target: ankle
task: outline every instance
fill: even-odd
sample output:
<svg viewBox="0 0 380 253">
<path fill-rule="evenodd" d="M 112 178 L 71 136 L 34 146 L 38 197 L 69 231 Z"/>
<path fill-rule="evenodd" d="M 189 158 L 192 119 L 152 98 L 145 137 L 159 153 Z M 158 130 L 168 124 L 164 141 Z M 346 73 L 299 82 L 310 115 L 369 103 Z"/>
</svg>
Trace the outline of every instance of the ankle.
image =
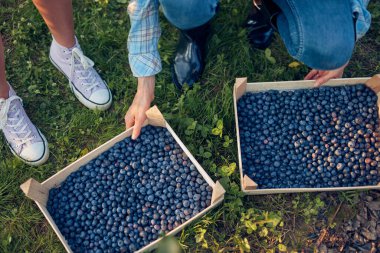
<svg viewBox="0 0 380 253">
<path fill-rule="evenodd" d="M 0 84 L 0 98 L 5 99 L 9 98 L 9 86 L 7 82 L 5 80 L 5 82 Z"/>
<path fill-rule="evenodd" d="M 64 39 L 56 40 L 57 44 L 61 46 L 61 47 L 70 48 L 74 47 L 76 43 L 75 38 L 71 38 L 67 39 Z"/>
<path fill-rule="evenodd" d="M 75 37 L 71 38 L 53 38 L 53 42 L 54 40 L 56 44 L 57 43 L 60 47 L 69 48 L 73 48 L 76 44 L 77 42 Z"/>
</svg>

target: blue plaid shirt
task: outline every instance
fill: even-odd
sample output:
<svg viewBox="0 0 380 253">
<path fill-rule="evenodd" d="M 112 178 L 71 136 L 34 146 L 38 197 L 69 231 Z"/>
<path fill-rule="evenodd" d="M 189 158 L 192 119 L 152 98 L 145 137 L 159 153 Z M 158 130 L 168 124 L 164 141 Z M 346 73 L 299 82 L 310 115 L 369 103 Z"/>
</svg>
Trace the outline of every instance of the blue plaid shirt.
<svg viewBox="0 0 380 253">
<path fill-rule="evenodd" d="M 159 22 L 159 0 L 133 0 L 128 7 L 128 11 L 130 18 L 131 26 L 128 38 L 129 62 L 132 72 L 135 77 L 141 77 L 152 76 L 160 72 L 162 68 L 160 56 L 158 50 L 158 43 L 161 33 Z"/>
<path fill-rule="evenodd" d="M 140 77 L 153 76 L 160 72 L 162 68 L 160 56 L 158 50 L 158 43 L 161 33 L 159 22 L 159 0 L 132 0 L 128 8 L 128 12 L 130 17 L 131 26 L 128 38 L 129 61 L 132 72 L 135 77 Z M 371 14 L 366 10 L 369 0 L 351 0 L 353 15 L 356 19 L 356 27 L 357 39 L 363 37 L 370 27 L 371 19 Z"/>
</svg>

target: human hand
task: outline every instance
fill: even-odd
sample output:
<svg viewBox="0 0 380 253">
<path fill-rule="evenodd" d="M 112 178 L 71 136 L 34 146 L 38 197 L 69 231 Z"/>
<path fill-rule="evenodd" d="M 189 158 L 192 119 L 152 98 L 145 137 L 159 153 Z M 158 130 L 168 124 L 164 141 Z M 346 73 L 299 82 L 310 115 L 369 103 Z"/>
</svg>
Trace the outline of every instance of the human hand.
<svg viewBox="0 0 380 253">
<path fill-rule="evenodd" d="M 132 135 L 132 139 L 136 139 L 140 135 L 141 129 L 143 124 L 146 119 L 146 112 L 150 107 L 151 103 L 154 98 L 155 79 L 154 75 L 149 77 L 142 77 L 138 78 L 138 86 L 136 94 L 132 103 L 127 112 L 125 116 L 125 120 L 126 128 L 134 127 Z"/>
<path fill-rule="evenodd" d="M 314 86 L 317 87 L 318 87 L 325 83 L 331 79 L 337 78 L 341 78 L 343 75 L 344 70 L 348 63 L 346 63 L 346 64 L 339 68 L 334 70 L 326 70 L 328 71 L 318 70 L 314 69 L 309 72 L 304 79 L 305 80 L 315 80 L 315 82 Z"/>
</svg>

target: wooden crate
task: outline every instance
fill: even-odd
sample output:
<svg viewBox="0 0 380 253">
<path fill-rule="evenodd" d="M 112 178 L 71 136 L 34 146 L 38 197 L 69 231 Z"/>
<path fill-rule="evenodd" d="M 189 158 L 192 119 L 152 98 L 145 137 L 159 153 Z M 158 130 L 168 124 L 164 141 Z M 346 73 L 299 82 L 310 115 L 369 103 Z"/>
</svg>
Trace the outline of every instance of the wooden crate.
<svg viewBox="0 0 380 253">
<path fill-rule="evenodd" d="M 300 89 L 309 89 L 314 87 L 314 81 L 293 81 L 273 82 L 269 82 L 247 83 L 247 78 L 237 78 L 234 86 L 233 95 L 236 129 L 238 153 L 241 188 L 245 195 L 257 195 L 266 194 L 285 193 L 306 192 L 329 191 L 358 190 L 380 189 L 380 184 L 369 186 L 347 187 L 304 188 L 288 188 L 266 189 L 258 189 L 258 184 L 247 175 L 243 173 L 240 142 L 239 125 L 237 107 L 237 102 L 245 93 L 250 92 L 254 93 L 263 92 L 270 90 L 286 90 L 288 91 Z M 378 97 L 378 106 L 380 109 L 380 74 L 370 78 L 357 78 L 335 79 L 329 81 L 323 86 L 342 86 L 360 84 L 364 84 L 373 90 L 374 90 Z M 380 110 L 379 113 L 379 119 L 380 117 Z"/>
<path fill-rule="evenodd" d="M 59 187 L 64 180 L 72 173 L 78 170 L 79 168 L 95 158 L 99 155 L 112 147 L 115 143 L 119 142 L 132 135 L 133 128 L 130 128 L 76 161 L 41 183 L 38 182 L 32 178 L 28 180 L 20 186 L 25 195 L 35 201 L 35 202 L 61 241 L 68 253 L 73 252 L 66 240 L 61 233 L 48 211 L 46 207 L 50 189 Z M 168 236 L 174 235 L 181 231 L 189 224 L 202 216 L 207 212 L 219 205 L 223 201 L 225 191 L 218 181 L 215 183 L 197 161 L 168 124 L 161 113 L 155 105 L 147 111 L 147 119 L 143 126 L 149 125 L 163 127 L 167 129 L 186 154 L 205 180 L 213 189 L 211 203 L 208 207 L 184 223 L 167 233 Z M 162 238 L 159 238 L 137 251 L 135 252 L 143 252 L 150 251 L 157 247 Z"/>
</svg>

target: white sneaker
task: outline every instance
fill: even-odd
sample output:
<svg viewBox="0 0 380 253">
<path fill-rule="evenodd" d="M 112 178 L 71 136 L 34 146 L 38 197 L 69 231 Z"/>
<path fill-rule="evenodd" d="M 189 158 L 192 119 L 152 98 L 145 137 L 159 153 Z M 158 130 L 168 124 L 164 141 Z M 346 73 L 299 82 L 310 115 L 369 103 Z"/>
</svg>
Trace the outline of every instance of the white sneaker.
<svg viewBox="0 0 380 253">
<path fill-rule="evenodd" d="M 112 95 L 106 83 L 101 78 L 95 69 L 93 68 L 94 62 L 84 55 L 77 40 L 75 46 L 71 48 L 66 48 L 58 44 L 53 37 L 53 40 L 50 50 L 50 59 L 54 66 L 68 78 L 70 87 L 74 94 L 82 104 L 90 109 L 105 110 L 109 108 L 112 102 Z"/>
<path fill-rule="evenodd" d="M 10 85 L 9 98 L 7 99 L 0 99 L 0 130 L 2 130 L 8 145 L 14 155 L 26 163 L 35 166 L 40 165 L 47 161 L 49 154 L 48 145 L 46 139 L 39 129 L 36 128 L 30 120 L 23 107 L 21 98 L 17 96 L 17 95 Z"/>
</svg>

